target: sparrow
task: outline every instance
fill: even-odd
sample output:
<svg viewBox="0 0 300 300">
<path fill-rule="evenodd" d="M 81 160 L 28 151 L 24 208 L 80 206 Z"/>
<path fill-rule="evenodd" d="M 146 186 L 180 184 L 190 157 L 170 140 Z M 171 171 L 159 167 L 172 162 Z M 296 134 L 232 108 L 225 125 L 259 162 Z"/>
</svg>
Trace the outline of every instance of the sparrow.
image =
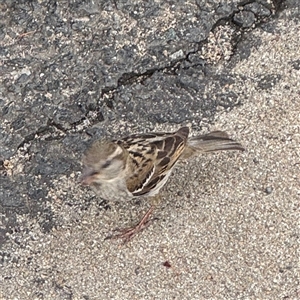
<svg viewBox="0 0 300 300">
<path fill-rule="evenodd" d="M 158 133 L 153 133 L 135 134 L 121 139 L 113 140 L 99 140 L 93 143 L 89 149 L 85 152 L 83 159 L 84 168 L 80 179 L 80 183 L 85 186 L 91 186 L 98 195 L 107 200 L 124 200 L 135 197 L 151 197 L 153 204 L 141 220 L 136 226 L 122 230 L 111 238 L 123 238 L 125 243 L 127 242 L 140 231 L 147 227 L 151 215 L 155 207 L 159 201 L 159 191 L 166 183 L 174 167 L 178 161 L 189 158 L 199 153 L 204 153 L 225 150 L 244 150 L 242 145 L 229 137 L 227 133 L 222 131 L 216 131 L 203 135 L 189 137 L 190 127 L 182 127 L 175 132 L 169 133 L 164 132 Z"/>
</svg>

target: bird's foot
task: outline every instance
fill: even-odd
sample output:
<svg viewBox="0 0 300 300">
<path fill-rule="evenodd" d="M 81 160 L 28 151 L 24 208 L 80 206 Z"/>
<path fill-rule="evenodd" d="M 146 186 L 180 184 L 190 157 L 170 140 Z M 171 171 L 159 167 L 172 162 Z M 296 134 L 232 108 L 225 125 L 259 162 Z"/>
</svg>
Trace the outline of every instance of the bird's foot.
<svg viewBox="0 0 300 300">
<path fill-rule="evenodd" d="M 123 229 L 117 229 L 116 231 L 120 232 L 118 234 L 107 237 L 106 239 L 120 239 L 124 240 L 122 242 L 123 245 L 127 243 L 131 240 L 140 232 L 147 228 L 151 222 L 150 217 L 153 212 L 154 208 L 154 206 L 152 206 L 146 213 L 137 225 L 135 226 Z"/>
</svg>

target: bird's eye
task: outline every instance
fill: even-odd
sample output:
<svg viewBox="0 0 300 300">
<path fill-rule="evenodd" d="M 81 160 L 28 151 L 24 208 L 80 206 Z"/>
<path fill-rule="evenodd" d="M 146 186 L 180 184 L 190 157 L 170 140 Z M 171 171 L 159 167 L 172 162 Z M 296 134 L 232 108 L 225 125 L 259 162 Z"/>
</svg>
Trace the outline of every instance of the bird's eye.
<svg viewBox="0 0 300 300">
<path fill-rule="evenodd" d="M 103 169 L 108 168 L 111 164 L 111 160 L 109 160 L 105 162 L 102 166 Z"/>
</svg>

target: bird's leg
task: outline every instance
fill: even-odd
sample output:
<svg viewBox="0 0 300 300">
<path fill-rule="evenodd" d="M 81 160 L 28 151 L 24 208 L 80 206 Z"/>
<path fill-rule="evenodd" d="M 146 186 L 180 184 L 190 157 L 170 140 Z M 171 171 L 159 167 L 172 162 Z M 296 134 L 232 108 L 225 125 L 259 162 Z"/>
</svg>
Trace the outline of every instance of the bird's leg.
<svg viewBox="0 0 300 300">
<path fill-rule="evenodd" d="M 116 231 L 119 231 L 119 234 L 110 237 L 108 238 L 115 239 L 123 239 L 123 244 L 125 244 L 131 240 L 134 236 L 149 226 L 150 220 L 151 222 L 150 217 L 156 207 L 160 202 L 160 197 L 161 196 L 157 195 L 151 198 L 151 206 L 150 208 L 145 214 L 139 222 L 138 224 L 132 227 L 124 229 L 118 230 Z"/>
</svg>

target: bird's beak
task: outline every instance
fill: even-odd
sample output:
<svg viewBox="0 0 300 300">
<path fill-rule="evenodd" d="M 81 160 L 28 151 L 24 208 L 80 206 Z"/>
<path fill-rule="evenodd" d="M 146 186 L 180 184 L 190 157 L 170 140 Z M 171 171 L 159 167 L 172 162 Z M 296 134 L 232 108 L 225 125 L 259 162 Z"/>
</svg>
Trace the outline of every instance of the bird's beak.
<svg viewBox="0 0 300 300">
<path fill-rule="evenodd" d="M 84 168 L 82 175 L 80 176 L 78 181 L 81 185 L 86 186 L 87 186 L 93 183 L 94 179 L 95 171 L 94 173 L 91 169 L 87 168 L 85 170 Z"/>
</svg>

